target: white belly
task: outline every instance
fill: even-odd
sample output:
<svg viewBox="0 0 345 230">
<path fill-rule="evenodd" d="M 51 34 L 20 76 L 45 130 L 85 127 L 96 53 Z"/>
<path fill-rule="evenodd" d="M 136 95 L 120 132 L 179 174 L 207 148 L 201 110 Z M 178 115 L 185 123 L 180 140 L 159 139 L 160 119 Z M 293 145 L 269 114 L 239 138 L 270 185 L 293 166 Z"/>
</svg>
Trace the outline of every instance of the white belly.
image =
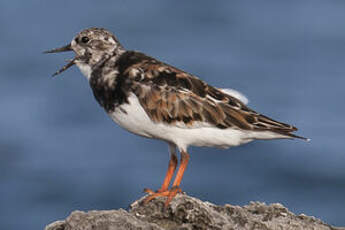
<svg viewBox="0 0 345 230">
<path fill-rule="evenodd" d="M 198 127 L 192 128 L 172 126 L 161 123 L 155 123 L 149 118 L 144 110 L 141 106 L 137 98 L 133 93 L 129 97 L 129 103 L 122 105 L 113 112 L 108 115 L 119 125 L 123 128 L 135 134 L 150 138 L 154 138 L 163 140 L 174 143 L 181 149 L 185 150 L 189 145 L 198 146 L 219 147 L 224 148 L 238 145 L 250 142 L 256 138 L 251 134 L 255 132 L 244 131 L 232 129 L 221 129 L 213 127 Z"/>
</svg>

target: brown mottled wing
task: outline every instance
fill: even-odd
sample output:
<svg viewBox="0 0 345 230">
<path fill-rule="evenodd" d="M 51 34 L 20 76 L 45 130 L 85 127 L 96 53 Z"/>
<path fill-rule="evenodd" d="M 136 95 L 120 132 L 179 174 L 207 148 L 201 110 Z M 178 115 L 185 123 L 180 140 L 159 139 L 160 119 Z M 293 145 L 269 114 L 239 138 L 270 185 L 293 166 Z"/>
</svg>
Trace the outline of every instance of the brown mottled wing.
<svg viewBox="0 0 345 230">
<path fill-rule="evenodd" d="M 222 129 L 231 128 L 249 130 L 267 130 L 294 137 L 290 132 L 298 130 L 290 125 L 275 121 L 252 110 L 237 99 L 202 81 L 196 77 L 164 63 L 158 61 L 141 53 L 137 53 L 139 60 L 125 70 L 125 74 L 133 80 L 134 92 L 138 97 L 141 104 L 150 118 L 155 122 L 181 126 L 189 128 L 204 126 L 213 126 Z"/>
</svg>

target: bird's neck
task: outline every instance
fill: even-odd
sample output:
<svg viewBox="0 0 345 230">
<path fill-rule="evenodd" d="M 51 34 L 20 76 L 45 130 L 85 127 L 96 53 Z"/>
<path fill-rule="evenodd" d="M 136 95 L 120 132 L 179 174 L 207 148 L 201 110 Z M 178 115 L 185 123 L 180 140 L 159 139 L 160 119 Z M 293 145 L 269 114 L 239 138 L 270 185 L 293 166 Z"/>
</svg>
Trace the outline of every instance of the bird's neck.
<svg viewBox="0 0 345 230">
<path fill-rule="evenodd" d="M 130 90 L 131 82 L 126 80 L 123 74 L 124 73 L 120 73 L 121 69 L 119 68 L 119 64 L 124 54 L 113 56 L 107 59 L 104 59 L 92 67 L 89 79 L 89 83 L 94 95 L 96 99 L 103 108 L 108 112 L 113 111 L 118 106 L 124 103 L 128 103 L 128 95 Z"/>
<path fill-rule="evenodd" d="M 116 62 L 122 54 L 126 52 L 123 48 L 119 49 L 111 55 L 110 54 L 106 54 L 101 56 L 99 55 L 95 55 L 89 58 L 89 60 L 82 60 L 78 62 L 76 62 L 76 64 L 84 76 L 90 81 L 93 71 L 97 69 L 97 70 L 101 69 L 106 70 L 107 68 L 111 68 L 113 67 L 112 63 L 115 64 Z"/>
<path fill-rule="evenodd" d="M 90 80 L 92 72 L 92 66 L 90 64 L 83 62 L 77 62 L 76 64 L 82 73 L 87 79 L 88 80 Z"/>
</svg>

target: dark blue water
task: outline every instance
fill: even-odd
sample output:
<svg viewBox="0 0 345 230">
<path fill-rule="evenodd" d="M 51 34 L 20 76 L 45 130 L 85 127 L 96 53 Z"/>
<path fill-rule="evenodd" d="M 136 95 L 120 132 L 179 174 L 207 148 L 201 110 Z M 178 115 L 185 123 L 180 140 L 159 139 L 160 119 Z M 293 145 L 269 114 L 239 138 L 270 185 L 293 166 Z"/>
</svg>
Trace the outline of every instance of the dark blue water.
<svg viewBox="0 0 345 230">
<path fill-rule="evenodd" d="M 252 108 L 276 119 L 294 124 L 300 129 L 299 134 L 312 138 L 312 142 L 282 140 L 276 141 L 260 141 L 227 150 L 191 148 L 191 161 L 182 184 L 184 191 L 191 195 L 219 204 L 228 203 L 245 206 L 249 201 L 280 202 L 295 212 L 316 216 L 333 225 L 345 225 L 345 154 L 344 150 L 345 52 L 345 1 L 302 0 L 288 1 L 269 0 L 259 1 L 178 1 L 66 1 L 25 1 L 13 0 L 0 3 L 0 178 L 0 229 L 41 229 L 51 221 L 65 218 L 72 210 L 109 209 L 126 208 L 130 203 L 143 195 L 142 189 L 146 187 L 155 189 L 160 187 L 168 162 L 167 144 L 131 135 L 118 127 L 109 119 L 95 101 L 86 80 L 75 66 L 53 80 L 50 75 L 64 64 L 64 59 L 71 58 L 73 54 L 43 55 L 44 50 L 67 44 L 78 31 L 91 26 L 102 26 L 114 32 L 125 47 L 141 51 L 199 76 L 213 85 L 238 89 L 249 97 Z"/>
</svg>

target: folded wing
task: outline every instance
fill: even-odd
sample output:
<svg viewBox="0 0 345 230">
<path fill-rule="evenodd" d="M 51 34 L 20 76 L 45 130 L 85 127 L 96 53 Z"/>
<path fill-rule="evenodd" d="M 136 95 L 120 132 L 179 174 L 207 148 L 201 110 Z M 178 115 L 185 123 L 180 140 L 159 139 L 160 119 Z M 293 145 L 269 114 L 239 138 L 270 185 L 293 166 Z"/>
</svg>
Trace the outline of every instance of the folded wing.
<svg viewBox="0 0 345 230">
<path fill-rule="evenodd" d="M 252 110 L 244 104 L 249 101 L 241 94 L 236 91 L 227 91 L 223 89 L 218 89 L 209 85 L 203 81 L 194 76 L 169 65 L 158 61 L 141 53 L 136 52 L 137 60 L 124 71 L 127 76 L 133 80 L 133 90 L 147 114 L 154 122 L 178 126 L 184 128 L 193 128 L 211 126 L 221 129 L 228 129 L 228 128 L 259 131 L 269 131 L 290 137 L 299 137 L 291 133 L 298 129 L 294 126 L 273 120 Z"/>
</svg>

